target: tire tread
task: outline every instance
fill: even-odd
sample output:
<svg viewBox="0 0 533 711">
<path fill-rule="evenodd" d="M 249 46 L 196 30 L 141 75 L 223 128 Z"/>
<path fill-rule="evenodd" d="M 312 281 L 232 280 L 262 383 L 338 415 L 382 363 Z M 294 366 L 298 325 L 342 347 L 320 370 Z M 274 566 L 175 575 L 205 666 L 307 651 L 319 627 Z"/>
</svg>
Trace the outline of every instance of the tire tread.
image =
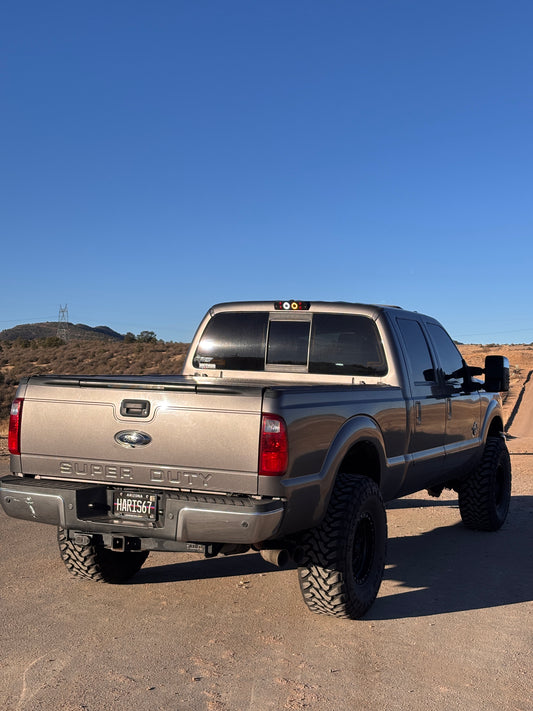
<svg viewBox="0 0 533 711">
<path fill-rule="evenodd" d="M 473 530 L 492 531 L 498 530 L 503 524 L 506 518 L 511 494 L 511 467 L 509 454 L 504 439 L 499 437 L 489 437 L 487 442 L 481 463 L 478 467 L 459 487 L 459 505 L 461 517 L 464 525 Z M 504 468 L 505 483 L 504 501 L 500 511 L 495 501 L 496 494 L 495 492 L 497 471 L 500 466 Z"/>
<path fill-rule="evenodd" d="M 148 551 L 130 552 L 125 553 L 108 550 L 101 546 L 95 544 L 79 545 L 70 540 L 66 529 L 59 527 L 57 537 L 61 557 L 67 569 L 73 577 L 104 583 L 122 583 L 132 577 L 142 566 L 148 555 Z"/>
<path fill-rule="evenodd" d="M 386 517 L 379 489 L 373 481 L 366 477 L 358 475 L 349 475 L 341 473 L 338 476 L 326 515 L 321 525 L 309 531 L 304 535 L 302 564 L 298 570 L 301 593 L 309 609 L 314 612 L 343 618 L 356 619 L 362 616 L 374 601 L 380 585 L 383 572 L 386 546 Z M 349 573 L 347 561 L 350 543 L 348 539 L 348 523 L 352 514 L 369 500 L 379 501 L 379 506 L 382 511 L 382 519 L 379 523 L 384 526 L 384 537 L 382 549 L 374 552 L 376 558 L 371 575 L 372 579 L 371 585 L 361 593 L 359 597 L 350 592 Z"/>
</svg>

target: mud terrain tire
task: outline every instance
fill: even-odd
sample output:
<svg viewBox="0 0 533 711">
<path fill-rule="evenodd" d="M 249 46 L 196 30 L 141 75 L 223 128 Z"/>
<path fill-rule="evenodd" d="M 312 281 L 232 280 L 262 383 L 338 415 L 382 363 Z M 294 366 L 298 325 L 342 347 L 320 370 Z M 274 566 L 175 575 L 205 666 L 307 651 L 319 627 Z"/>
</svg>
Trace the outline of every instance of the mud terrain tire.
<svg viewBox="0 0 533 711">
<path fill-rule="evenodd" d="M 320 525 L 304 534 L 301 559 L 298 570 L 300 587 L 303 598 L 310 610 L 316 613 L 351 619 L 358 619 L 368 610 L 376 598 L 382 579 L 385 562 L 387 541 L 387 529 L 386 514 L 380 491 L 377 485 L 367 477 L 340 473 L 337 478 L 325 518 Z"/>
<path fill-rule="evenodd" d="M 118 584 L 125 582 L 140 570 L 148 555 L 148 551 L 132 552 L 115 552 L 96 544 L 78 545 L 69 539 L 65 529 L 58 527 L 58 543 L 62 559 L 70 573 L 75 577 L 100 582 Z"/>
<path fill-rule="evenodd" d="M 498 530 L 504 523 L 508 512 L 511 495 L 511 482 L 512 478 L 510 458 L 504 438 L 490 437 L 487 441 L 481 463 L 478 467 L 458 488 L 460 513 L 464 525 L 473 530 L 492 531 Z"/>
</svg>

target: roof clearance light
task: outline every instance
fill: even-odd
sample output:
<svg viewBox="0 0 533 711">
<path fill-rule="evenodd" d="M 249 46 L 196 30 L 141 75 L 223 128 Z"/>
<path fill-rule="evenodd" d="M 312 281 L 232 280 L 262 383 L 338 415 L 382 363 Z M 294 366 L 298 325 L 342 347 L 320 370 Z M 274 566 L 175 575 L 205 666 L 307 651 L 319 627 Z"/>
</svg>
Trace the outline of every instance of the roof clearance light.
<svg viewBox="0 0 533 711">
<path fill-rule="evenodd" d="M 309 310 L 310 306 L 310 302 L 302 301 L 291 300 L 289 301 L 280 301 L 274 302 L 274 308 L 277 310 L 283 310 L 287 311 L 292 310 L 294 311 L 299 310 Z"/>
</svg>

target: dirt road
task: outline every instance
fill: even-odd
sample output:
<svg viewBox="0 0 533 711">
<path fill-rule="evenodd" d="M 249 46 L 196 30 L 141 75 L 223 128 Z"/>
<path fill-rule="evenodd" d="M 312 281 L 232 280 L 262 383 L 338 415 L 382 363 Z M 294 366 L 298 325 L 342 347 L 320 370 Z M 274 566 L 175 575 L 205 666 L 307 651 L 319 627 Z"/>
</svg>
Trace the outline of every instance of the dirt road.
<svg viewBox="0 0 533 711">
<path fill-rule="evenodd" d="M 516 412 L 512 417 L 509 429 L 510 443 L 513 452 L 533 453 L 533 372 L 530 372 L 528 377 L 519 396 L 519 403 Z"/>
<path fill-rule="evenodd" d="M 205 561 L 193 555 L 153 554 L 129 586 L 108 586 L 70 579 L 58 555 L 53 527 L 13 520 L 0 513 L 0 593 L 1 599 L 0 708 L 15 711 L 205 711 L 236 711 L 282 709 L 393 711 L 529 711 L 533 710 L 531 672 L 533 665 L 533 579 L 531 546 L 533 528 L 533 451 L 527 448 L 517 420 L 510 446 L 513 453 L 514 494 L 508 521 L 498 534 L 471 533 L 461 525 L 455 494 L 435 500 L 420 494 L 398 501 L 388 509 L 390 543 L 385 578 L 377 602 L 363 620 L 355 622 L 311 615 L 301 601 L 295 570 L 277 571 L 255 554 Z M 8 473 L 8 459 L 2 458 L 0 473 Z"/>
</svg>

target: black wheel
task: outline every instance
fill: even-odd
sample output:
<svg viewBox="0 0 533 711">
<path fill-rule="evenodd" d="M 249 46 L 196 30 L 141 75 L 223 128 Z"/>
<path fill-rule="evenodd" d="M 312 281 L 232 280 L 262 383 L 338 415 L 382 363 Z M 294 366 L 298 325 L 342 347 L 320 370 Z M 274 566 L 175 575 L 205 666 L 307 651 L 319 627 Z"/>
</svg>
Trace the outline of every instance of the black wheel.
<svg viewBox="0 0 533 711">
<path fill-rule="evenodd" d="M 509 507 L 511 495 L 511 483 L 512 479 L 510 458 L 504 438 L 490 437 L 487 442 L 481 463 L 478 467 L 458 488 L 460 512 L 463 523 L 468 527 L 475 530 L 492 531 L 498 530 L 505 522 Z"/>
<path fill-rule="evenodd" d="M 66 529 L 58 527 L 58 542 L 61 556 L 69 572 L 75 577 L 101 582 L 118 584 L 126 581 L 139 571 L 148 556 L 148 551 L 122 552 L 115 552 L 96 544 L 78 545 L 69 540 Z"/>
<path fill-rule="evenodd" d="M 386 512 L 378 486 L 365 476 L 342 474 L 338 475 L 326 515 L 320 526 L 307 532 L 303 536 L 302 556 L 298 570 L 300 587 L 304 601 L 313 612 L 351 619 L 358 619 L 368 610 L 376 598 L 382 579 L 386 556 L 387 532 Z"/>
</svg>

